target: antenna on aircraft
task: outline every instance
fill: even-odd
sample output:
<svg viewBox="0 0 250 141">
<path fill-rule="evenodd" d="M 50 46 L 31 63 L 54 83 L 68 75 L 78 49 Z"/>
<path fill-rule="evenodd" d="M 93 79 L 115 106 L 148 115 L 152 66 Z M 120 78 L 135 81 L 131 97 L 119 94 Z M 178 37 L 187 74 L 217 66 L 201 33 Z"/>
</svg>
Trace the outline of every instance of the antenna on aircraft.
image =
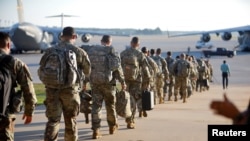
<svg viewBox="0 0 250 141">
<path fill-rule="evenodd" d="M 52 18 L 61 17 L 61 28 L 63 28 L 63 23 L 64 17 L 78 17 L 80 16 L 70 15 L 64 15 L 63 13 L 59 15 L 46 16 L 46 18 Z"/>
</svg>

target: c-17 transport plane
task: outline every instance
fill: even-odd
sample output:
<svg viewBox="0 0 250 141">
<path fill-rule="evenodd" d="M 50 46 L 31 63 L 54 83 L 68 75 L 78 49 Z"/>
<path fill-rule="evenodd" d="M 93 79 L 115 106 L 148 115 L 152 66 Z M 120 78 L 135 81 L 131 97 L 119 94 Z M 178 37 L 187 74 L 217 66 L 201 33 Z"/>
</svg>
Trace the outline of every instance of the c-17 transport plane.
<svg viewBox="0 0 250 141">
<path fill-rule="evenodd" d="M 210 34 L 216 34 L 218 36 L 220 35 L 223 41 L 229 41 L 232 37 L 232 32 L 237 32 L 239 33 L 238 40 L 239 45 L 236 46 L 236 50 L 237 49 L 240 51 L 250 51 L 250 25 L 245 25 L 247 26 L 243 26 L 231 28 L 222 29 L 207 31 L 202 32 L 198 32 L 183 34 L 173 35 L 169 35 L 169 37 L 175 37 L 197 35 L 201 35 L 200 40 L 200 42 L 207 43 L 211 40 Z"/>
<path fill-rule="evenodd" d="M 38 26 L 31 23 L 25 22 L 24 21 L 22 0 L 17 0 L 18 23 L 15 24 L 9 28 L 4 28 L 0 29 L 0 31 L 8 33 L 14 45 L 13 45 L 11 49 L 11 53 L 21 53 L 24 51 L 41 51 L 41 53 L 46 49 L 59 42 L 61 34 L 62 28 L 57 28 Z M 76 33 L 81 36 L 81 40 L 85 43 L 89 42 L 92 37 L 92 35 L 101 35 L 108 34 L 110 33 L 98 32 L 93 32 L 89 31 L 79 30 L 76 29 Z M 61 14 L 63 15 L 49 16 L 52 17 L 58 17 L 60 16 L 61 18 L 66 17 L 74 17 L 71 15 L 67 15 Z M 130 36 L 128 35 L 122 35 L 114 34 L 116 35 L 114 36 Z M 113 34 L 109 34 L 111 35 L 115 35 Z"/>
</svg>

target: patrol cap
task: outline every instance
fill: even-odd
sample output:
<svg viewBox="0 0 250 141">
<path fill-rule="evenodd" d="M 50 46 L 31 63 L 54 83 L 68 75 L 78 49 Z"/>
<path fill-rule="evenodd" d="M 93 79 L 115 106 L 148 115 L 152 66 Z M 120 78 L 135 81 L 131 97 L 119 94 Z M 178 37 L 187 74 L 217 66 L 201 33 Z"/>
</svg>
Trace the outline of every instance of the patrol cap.
<svg viewBox="0 0 250 141">
<path fill-rule="evenodd" d="M 147 46 L 146 48 L 145 46 L 141 48 L 141 50 L 143 53 L 147 53 L 148 51 Z"/>
<path fill-rule="evenodd" d="M 76 35 L 75 31 L 73 27 L 67 26 L 69 27 L 66 27 L 63 29 L 62 36 L 69 36 Z"/>
</svg>

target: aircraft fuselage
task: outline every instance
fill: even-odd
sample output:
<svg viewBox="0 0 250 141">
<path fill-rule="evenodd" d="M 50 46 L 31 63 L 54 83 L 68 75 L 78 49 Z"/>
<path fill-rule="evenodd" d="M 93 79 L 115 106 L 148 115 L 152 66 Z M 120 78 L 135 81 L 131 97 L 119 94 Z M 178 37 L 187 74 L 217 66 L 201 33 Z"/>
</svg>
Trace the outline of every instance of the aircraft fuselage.
<svg viewBox="0 0 250 141">
<path fill-rule="evenodd" d="M 43 31 L 38 27 L 32 24 L 28 23 L 18 23 L 14 25 L 13 25 L 9 33 L 12 41 L 15 47 L 15 51 L 19 52 L 24 51 L 30 51 L 37 50 L 41 50 L 41 42 L 43 42 L 47 43 Z"/>
</svg>

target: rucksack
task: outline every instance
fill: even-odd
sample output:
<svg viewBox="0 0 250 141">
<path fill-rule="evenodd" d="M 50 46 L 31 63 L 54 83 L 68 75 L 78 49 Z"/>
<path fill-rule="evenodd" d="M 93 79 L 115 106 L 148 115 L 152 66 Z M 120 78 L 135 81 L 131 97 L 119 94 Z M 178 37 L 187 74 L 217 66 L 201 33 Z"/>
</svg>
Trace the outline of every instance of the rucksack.
<svg viewBox="0 0 250 141">
<path fill-rule="evenodd" d="M 137 80 L 138 77 L 140 73 L 138 60 L 137 59 L 137 54 L 134 52 L 132 52 L 132 49 L 127 49 L 125 54 L 124 53 L 121 59 L 122 63 L 123 72 L 126 80 L 130 80 L 132 81 Z"/>
<path fill-rule="evenodd" d="M 11 56 L 7 55 L 2 55 L 0 61 L 0 114 L 5 115 L 6 109 L 9 103 L 9 101 L 13 87 L 12 86 L 12 79 L 11 74 L 8 68 L 6 68 L 6 63 L 10 61 L 12 58 Z"/>
<path fill-rule="evenodd" d="M 112 79 L 112 72 L 116 70 L 120 67 L 121 61 L 120 62 L 120 57 L 115 54 L 114 49 L 112 46 L 108 47 L 97 45 L 96 46 L 92 46 L 87 52 L 88 55 L 91 63 L 91 67 L 90 82 L 93 84 L 105 84 L 109 83 Z"/>
<path fill-rule="evenodd" d="M 79 73 L 77 69 L 77 65 L 76 56 L 75 52 L 71 49 L 72 45 L 70 44 L 60 44 L 53 47 L 46 51 L 40 62 L 40 66 L 38 70 L 38 75 L 40 79 L 46 86 L 46 87 L 53 88 L 66 88 L 75 86 L 78 80 L 79 82 L 81 87 L 81 80 L 83 79 L 81 75 Z"/>
<path fill-rule="evenodd" d="M 152 58 L 156 63 L 158 66 L 160 74 L 161 72 L 162 74 L 163 69 L 162 71 L 162 58 L 159 56 L 153 56 Z"/>
<path fill-rule="evenodd" d="M 177 67 L 175 68 L 177 68 L 176 75 L 180 77 L 188 77 L 189 75 L 189 70 L 190 66 L 188 62 L 184 60 L 178 60 L 176 63 Z"/>
<path fill-rule="evenodd" d="M 168 68 L 170 74 L 173 75 L 174 73 L 174 67 L 173 67 L 175 62 L 173 58 L 168 58 L 164 59 L 166 60 Z"/>
</svg>

